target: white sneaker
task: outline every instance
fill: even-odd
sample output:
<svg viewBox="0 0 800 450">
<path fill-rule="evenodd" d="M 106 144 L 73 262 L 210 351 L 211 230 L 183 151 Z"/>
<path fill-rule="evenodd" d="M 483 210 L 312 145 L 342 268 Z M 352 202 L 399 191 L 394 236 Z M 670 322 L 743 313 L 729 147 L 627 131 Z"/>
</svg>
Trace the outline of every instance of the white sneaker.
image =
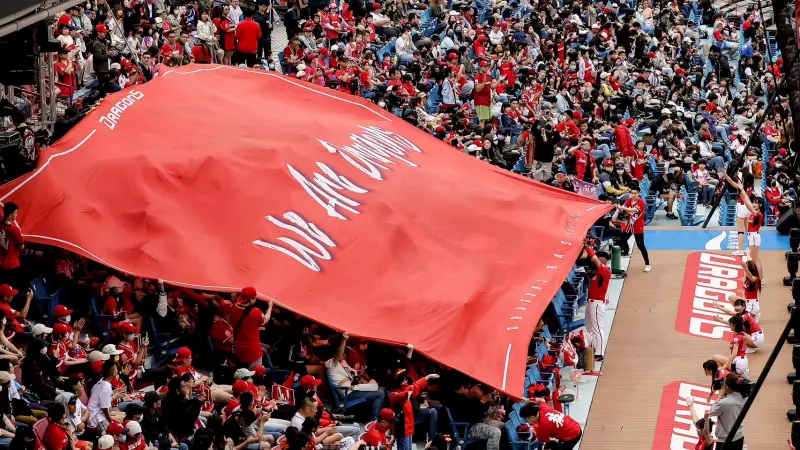
<svg viewBox="0 0 800 450">
<path fill-rule="evenodd" d="M 741 250 L 737 250 L 732 253 L 733 256 L 744 256 L 745 254 L 745 252 Z"/>
<path fill-rule="evenodd" d="M 651 271 L 651 267 L 650 265 L 646 265 L 644 268 L 644 272 L 649 272 Z"/>
<path fill-rule="evenodd" d="M 746 354 L 756 353 L 756 349 L 751 348 L 747 348 L 746 350 Z"/>
</svg>

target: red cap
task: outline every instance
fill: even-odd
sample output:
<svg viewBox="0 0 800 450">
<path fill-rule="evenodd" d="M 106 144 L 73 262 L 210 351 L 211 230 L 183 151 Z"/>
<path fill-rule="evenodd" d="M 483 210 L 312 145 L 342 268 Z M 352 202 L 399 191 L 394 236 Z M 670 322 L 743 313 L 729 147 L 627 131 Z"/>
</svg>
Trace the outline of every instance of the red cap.
<svg viewBox="0 0 800 450">
<path fill-rule="evenodd" d="M 580 111 L 577 111 L 573 112 L 573 119 L 577 121 L 582 121 L 583 119 L 582 113 Z"/>
<path fill-rule="evenodd" d="M 69 325 L 64 323 L 58 322 L 60 323 L 56 323 L 53 327 L 53 334 L 56 335 L 69 333 L 73 331 L 73 328 Z"/>
<path fill-rule="evenodd" d="M 612 159 L 608 158 L 604 161 L 604 166 L 614 166 L 615 162 Z"/>
<path fill-rule="evenodd" d="M 119 326 L 117 328 L 118 332 L 123 333 L 138 333 L 140 329 L 131 323 L 126 321 L 125 322 L 121 322 Z"/>
<path fill-rule="evenodd" d="M 187 359 L 192 357 L 192 353 L 190 349 L 187 347 L 183 347 L 178 349 L 173 359 L 174 362 L 181 362 Z"/>
<path fill-rule="evenodd" d="M 317 379 L 312 375 L 304 375 L 300 380 L 300 385 L 305 388 L 308 389 L 314 386 L 318 386 L 321 384 L 321 380 Z"/>
<path fill-rule="evenodd" d="M 0 297 L 5 297 L 18 295 L 19 291 L 15 289 L 13 289 L 10 285 L 6 284 L 2 284 L 4 285 L 0 285 Z"/>
<path fill-rule="evenodd" d="M 102 370 L 104 361 L 103 360 L 99 360 L 91 363 L 91 369 L 93 373 L 98 374 L 102 373 Z"/>
<path fill-rule="evenodd" d="M 70 315 L 74 312 L 74 310 L 68 309 L 63 305 L 60 304 L 54 307 L 53 314 L 56 317 L 64 317 Z"/>
<path fill-rule="evenodd" d="M 106 429 L 106 434 L 111 435 L 115 435 L 124 433 L 125 430 L 123 425 L 116 421 L 114 421 L 109 423 Z"/>
<path fill-rule="evenodd" d="M 375 2 L 375 3 L 372 4 L 373 11 L 375 9 L 377 9 L 381 8 L 381 7 L 380 3 Z"/>
<path fill-rule="evenodd" d="M 683 68 L 679 67 L 676 70 L 675 68 L 675 72 L 680 75 L 684 75 L 686 72 Z"/>
<path fill-rule="evenodd" d="M 633 125 L 635 122 L 635 120 L 631 118 L 626 118 L 628 119 L 624 119 L 622 122 L 624 125 L 629 126 Z"/>
<path fill-rule="evenodd" d="M 457 53 L 453 52 L 452 52 L 448 54 L 448 59 L 457 59 L 458 57 Z"/>
<path fill-rule="evenodd" d="M 480 67 L 486 67 L 490 64 L 487 61 L 483 60 L 484 61 L 480 61 Z"/>
<path fill-rule="evenodd" d="M 785 148 L 782 148 L 778 149 L 778 154 L 782 155 L 786 155 L 787 154 L 787 150 Z"/>
<path fill-rule="evenodd" d="M 242 291 L 240 297 L 239 295 L 238 301 L 241 303 L 247 302 L 255 298 L 256 298 L 257 294 L 256 289 L 253 287 L 245 287 Z"/>
<path fill-rule="evenodd" d="M 328 56 L 329 54 L 329 52 L 327 48 L 321 48 L 320 50 L 319 48 L 319 53 L 324 56 Z"/>
<path fill-rule="evenodd" d="M 248 389 L 248 383 L 244 380 L 237 380 L 232 386 L 232 391 L 234 395 L 236 395 L 240 394 Z"/>
<path fill-rule="evenodd" d="M 479 147 L 481 147 L 483 146 L 483 142 L 480 140 L 475 140 L 474 139 L 473 144 Z"/>
<path fill-rule="evenodd" d="M 98 24 L 95 28 L 96 31 L 99 32 L 108 33 L 109 31 L 109 29 L 103 24 Z"/>
<path fill-rule="evenodd" d="M 264 376 L 266 373 L 266 368 L 262 365 L 258 364 L 260 365 L 253 366 L 252 369 L 255 373 L 254 375 L 257 376 Z"/>
<path fill-rule="evenodd" d="M 392 423 L 396 423 L 397 419 L 393 410 L 388 408 L 384 408 L 379 411 L 378 419 Z"/>
<path fill-rule="evenodd" d="M 656 57 L 656 56 L 655 52 L 649 52 L 647 56 L 649 57 L 647 58 L 651 58 L 651 59 Z"/>
</svg>

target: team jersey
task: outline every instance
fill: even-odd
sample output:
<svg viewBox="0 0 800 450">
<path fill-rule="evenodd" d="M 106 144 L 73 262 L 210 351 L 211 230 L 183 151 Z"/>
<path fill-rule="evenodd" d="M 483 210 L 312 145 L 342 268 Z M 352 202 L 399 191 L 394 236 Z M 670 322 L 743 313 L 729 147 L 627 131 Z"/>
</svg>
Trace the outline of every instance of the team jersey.
<svg viewBox="0 0 800 450">
<path fill-rule="evenodd" d="M 736 348 L 736 357 L 746 357 L 746 338 L 744 333 L 739 333 L 734 336 L 732 340 L 730 346 L 732 352 Z"/>
<path fill-rule="evenodd" d="M 724 384 L 725 377 L 732 372 L 722 369 L 718 369 L 715 376 L 713 377 L 712 386 L 713 390 L 720 390 Z"/>
<path fill-rule="evenodd" d="M 746 300 L 758 300 L 760 292 L 761 284 L 759 280 L 752 281 L 748 278 L 745 278 L 744 283 L 744 292 Z"/>
<path fill-rule="evenodd" d="M 762 331 L 760 326 L 752 315 L 748 313 L 742 314 L 742 319 L 745 331 L 752 335 L 752 334 L 757 333 Z"/>
<path fill-rule="evenodd" d="M 606 300 L 607 291 L 611 280 L 611 271 L 606 265 L 602 265 L 597 271 L 591 281 L 588 293 L 588 299 L 595 300 Z"/>
<path fill-rule="evenodd" d="M 761 227 L 763 223 L 763 215 L 760 211 L 756 214 L 750 214 L 747 225 L 747 232 L 751 233 L 755 233 L 759 232 Z"/>
<path fill-rule="evenodd" d="M 562 441 L 568 441 L 573 440 L 579 437 L 581 433 L 580 425 L 572 418 L 545 405 L 541 405 L 540 410 L 538 423 L 536 429 L 536 436 L 538 441 L 544 442 L 548 442 L 553 438 Z"/>
<path fill-rule="evenodd" d="M 625 202 L 624 206 L 627 208 L 634 208 L 639 212 L 635 213 L 629 213 L 629 221 L 627 227 L 626 232 L 631 232 L 634 234 L 640 234 L 644 233 L 644 223 L 645 203 L 641 197 L 635 202 L 630 198 Z"/>
</svg>

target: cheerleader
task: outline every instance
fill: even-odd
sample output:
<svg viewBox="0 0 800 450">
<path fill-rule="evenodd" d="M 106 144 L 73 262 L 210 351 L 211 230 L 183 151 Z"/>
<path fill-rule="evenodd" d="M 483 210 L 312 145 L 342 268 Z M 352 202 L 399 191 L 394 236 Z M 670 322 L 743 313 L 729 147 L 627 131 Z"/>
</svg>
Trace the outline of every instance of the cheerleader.
<svg viewBox="0 0 800 450">
<path fill-rule="evenodd" d="M 707 399 L 709 403 L 714 395 L 715 394 L 722 389 L 725 377 L 730 373 L 730 371 L 720 368 L 718 363 L 714 359 L 710 359 L 703 363 L 704 374 L 711 377 L 711 386 L 709 395 Z"/>
<path fill-rule="evenodd" d="M 760 257 L 760 247 L 761 241 L 760 228 L 764 223 L 764 216 L 762 212 L 763 208 L 763 201 L 761 197 L 753 196 L 752 200 L 745 197 L 745 205 L 751 213 L 747 221 L 747 229 L 748 251 L 750 259 L 754 261 L 758 274 L 763 273 Z M 762 286 L 765 282 L 760 280 Z"/>
<path fill-rule="evenodd" d="M 751 313 L 755 319 L 756 323 L 760 321 L 760 306 L 759 301 L 761 286 L 762 285 L 760 272 L 756 264 L 753 260 L 749 260 L 742 263 L 745 270 L 744 291 L 747 311 Z"/>
<path fill-rule="evenodd" d="M 714 355 L 713 359 L 723 368 L 739 375 L 745 378 L 749 379 L 749 362 L 746 355 L 746 336 L 744 332 L 744 326 L 741 317 L 737 316 L 732 316 L 728 321 L 730 328 L 735 334 L 731 341 L 730 346 L 731 352 L 729 356 L 721 355 Z"/>
<path fill-rule="evenodd" d="M 746 336 L 746 343 L 748 348 L 746 353 L 754 353 L 756 349 L 764 345 L 764 334 L 763 330 L 755 319 L 753 315 L 746 310 L 746 301 L 740 298 L 736 298 L 733 303 L 733 311 L 722 305 L 717 305 L 717 309 L 721 310 L 726 314 L 731 316 L 736 315 L 742 318 L 743 325 Z M 728 323 L 722 316 L 715 316 L 716 321 L 722 323 Z"/>
</svg>

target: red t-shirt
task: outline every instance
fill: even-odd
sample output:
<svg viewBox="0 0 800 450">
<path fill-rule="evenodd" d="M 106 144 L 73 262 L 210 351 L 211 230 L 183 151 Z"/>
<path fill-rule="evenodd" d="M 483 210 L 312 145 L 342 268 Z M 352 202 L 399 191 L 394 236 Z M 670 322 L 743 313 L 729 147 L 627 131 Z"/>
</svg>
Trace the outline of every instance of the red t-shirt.
<svg viewBox="0 0 800 450">
<path fill-rule="evenodd" d="M 217 28 L 218 32 L 221 36 L 220 40 L 222 45 L 223 50 L 231 51 L 235 49 L 235 26 L 232 21 L 226 18 L 222 19 L 217 18 L 213 20 Z"/>
<path fill-rule="evenodd" d="M 42 444 L 48 450 L 66 450 L 69 446 L 69 436 L 63 427 L 51 422 L 47 426 L 43 435 Z"/>
<path fill-rule="evenodd" d="M 763 215 L 760 211 L 756 214 L 750 214 L 749 219 L 747 226 L 747 231 L 752 233 L 756 233 L 760 231 L 760 228 L 763 223 Z"/>
<path fill-rule="evenodd" d="M 166 41 L 162 46 L 160 50 L 160 54 L 163 59 L 173 59 L 171 58 L 180 59 L 184 54 L 184 48 L 180 43 L 176 41 L 173 45 Z"/>
<path fill-rule="evenodd" d="M 742 317 L 743 322 L 745 331 L 749 332 L 751 335 L 755 333 L 761 332 L 762 330 L 759 324 L 755 320 L 751 314 L 745 313 Z"/>
<path fill-rule="evenodd" d="M 605 301 L 612 274 L 610 270 L 606 265 L 602 265 L 597 271 L 591 281 L 588 293 L 588 299 Z"/>
<path fill-rule="evenodd" d="M 252 308 L 247 316 L 242 320 L 237 333 L 234 337 L 234 353 L 239 362 L 247 364 L 251 363 L 262 357 L 262 349 L 260 339 L 260 327 L 266 325 L 265 315 L 257 308 Z M 234 328 L 239 324 L 246 307 L 246 306 L 237 304 L 231 314 L 231 323 Z"/>
<path fill-rule="evenodd" d="M 746 357 L 746 338 L 744 333 L 739 333 L 732 338 L 730 346 L 732 352 L 736 347 L 736 357 Z"/>
<path fill-rule="evenodd" d="M 3 221 L 0 225 L 0 269 L 12 269 L 20 266 L 19 258 L 20 248 L 24 243 L 20 228 L 15 224 Z"/>
<path fill-rule="evenodd" d="M 491 85 L 492 79 L 489 74 L 484 74 L 480 73 L 474 76 L 474 82 L 476 86 L 480 83 L 487 83 L 480 92 L 477 88 L 473 89 L 474 97 L 474 102 L 475 106 L 491 106 Z"/>
<path fill-rule="evenodd" d="M 240 406 L 240 404 L 239 400 L 235 398 L 231 398 L 227 404 L 223 409 L 223 416 L 226 418 L 230 416 L 233 412 L 234 410 Z"/>
<path fill-rule="evenodd" d="M 630 197 L 626 202 L 624 206 L 628 208 L 633 208 L 637 209 L 638 213 L 630 213 L 629 217 L 629 221 L 628 228 L 632 226 L 633 234 L 640 234 L 644 233 L 644 229 L 645 203 L 641 196 L 635 204 Z"/>
<path fill-rule="evenodd" d="M 377 424 L 364 434 L 362 438 L 367 445 L 374 447 L 376 447 L 380 445 L 385 446 L 387 442 L 386 432 L 387 430 L 383 427 Z"/>
<path fill-rule="evenodd" d="M 210 330 L 210 334 L 214 347 L 218 350 L 228 352 L 233 352 L 233 330 L 231 325 L 221 317 L 216 316 Z"/>
<path fill-rule="evenodd" d="M 581 433 L 580 425 L 572 418 L 545 405 L 540 405 L 539 419 L 536 430 L 537 441 L 548 442 L 553 438 L 558 440 L 564 442 L 576 439 Z"/>
<path fill-rule="evenodd" d="M 237 50 L 242 53 L 255 54 L 258 50 L 258 42 L 262 37 L 261 26 L 250 18 L 247 18 L 239 24 L 236 28 L 235 36 L 237 41 Z"/>
</svg>

